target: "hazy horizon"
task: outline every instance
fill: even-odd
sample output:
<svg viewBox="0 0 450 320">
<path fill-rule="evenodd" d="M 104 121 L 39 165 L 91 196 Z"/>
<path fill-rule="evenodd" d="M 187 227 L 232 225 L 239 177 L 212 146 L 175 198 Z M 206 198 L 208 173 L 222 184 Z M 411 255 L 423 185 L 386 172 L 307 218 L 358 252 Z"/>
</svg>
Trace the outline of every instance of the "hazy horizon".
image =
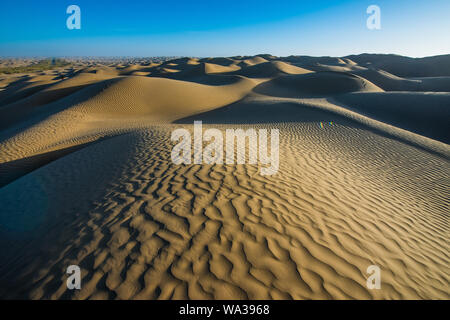
<svg viewBox="0 0 450 320">
<path fill-rule="evenodd" d="M 123 56 L 116 56 L 112 55 L 110 56 L 94 55 L 90 56 L 86 55 L 75 56 L 63 55 L 55 56 L 57 55 L 27 56 L 22 56 L 18 55 L 14 56 L 1 56 L 0 54 L 0 59 L 48 59 L 52 58 L 81 59 L 87 58 L 102 59 L 138 59 L 161 58 L 196 58 L 203 59 L 201 58 L 222 57 L 250 57 L 267 55 L 271 55 L 270 53 L 258 53 L 260 54 L 246 55 L 241 55 L 229 56 L 225 55 L 207 56 L 208 55 L 202 56 L 178 55 L 174 56 L 168 55 L 153 55 L 141 56 L 137 55 Z M 450 55 L 450 53 L 446 54 L 441 54 L 424 56 L 416 57 L 409 56 L 393 53 L 373 53 L 364 52 L 360 53 L 354 53 L 343 56 L 334 56 L 326 55 L 316 56 L 300 54 L 295 54 L 295 53 L 284 56 L 280 56 L 272 55 L 276 57 L 302 56 L 309 57 L 329 57 L 344 58 L 349 56 L 370 55 L 386 55 L 403 57 L 417 59 L 427 58 L 439 56 L 445 56 Z"/>
</svg>

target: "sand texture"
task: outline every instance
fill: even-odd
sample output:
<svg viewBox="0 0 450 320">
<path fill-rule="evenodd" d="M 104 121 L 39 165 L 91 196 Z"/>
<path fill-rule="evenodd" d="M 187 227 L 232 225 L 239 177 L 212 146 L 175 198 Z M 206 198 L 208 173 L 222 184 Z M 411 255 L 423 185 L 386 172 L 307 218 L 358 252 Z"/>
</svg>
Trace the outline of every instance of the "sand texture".
<svg viewBox="0 0 450 320">
<path fill-rule="evenodd" d="M 249 57 L 213 58 L 182 58 L 155 62 L 123 61 L 115 62 L 87 61 L 53 70 L 33 73 L 0 75 L 0 298 L 51 299 L 450 299 L 450 56 L 413 60 L 380 55 L 360 55 L 341 58 L 261 55 Z M 229 128 L 280 129 L 280 164 L 277 174 L 264 176 L 258 171 L 263 164 L 203 164 L 175 165 L 171 159 L 171 132 L 178 128 L 192 129 L 194 120 L 202 120 L 204 129 L 217 128 L 224 132 Z M 66 267 L 79 264 L 82 275 L 82 290 L 66 289 Z M 381 270 L 381 290 L 367 289 L 367 266 L 378 265 Z"/>
</svg>

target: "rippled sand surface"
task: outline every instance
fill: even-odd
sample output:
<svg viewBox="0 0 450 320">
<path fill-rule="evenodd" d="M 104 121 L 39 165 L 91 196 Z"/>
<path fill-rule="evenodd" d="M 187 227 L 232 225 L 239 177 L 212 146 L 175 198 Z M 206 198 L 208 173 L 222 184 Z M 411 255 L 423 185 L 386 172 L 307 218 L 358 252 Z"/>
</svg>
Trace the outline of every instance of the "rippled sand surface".
<svg viewBox="0 0 450 320">
<path fill-rule="evenodd" d="M 448 137 L 443 127 L 450 100 L 449 92 L 394 91 L 388 86 L 405 85 L 410 80 L 379 72 L 376 76 L 355 63 L 340 61 L 324 70 L 285 60 L 258 56 L 244 59 L 219 58 L 206 60 L 180 59 L 153 65 L 103 66 L 81 68 L 67 79 L 59 81 L 45 75 L 31 75 L 15 90 L 11 76 L 0 77 L 4 87 L 0 93 L 0 124 L 0 297 L 40 299 L 448 299 L 450 278 L 449 223 L 450 171 Z M 192 130 L 193 120 L 202 120 L 204 128 L 278 129 L 280 133 L 280 164 L 277 174 L 266 176 L 260 174 L 261 165 L 175 165 L 171 160 L 171 131 L 181 127 Z M 66 288 L 66 267 L 80 265 L 82 276 L 82 290 L 71 291 Z M 378 265 L 381 271 L 381 290 L 369 290 L 366 285 L 369 265 Z M 409 109 L 402 108 L 402 101 L 408 101 Z"/>
</svg>

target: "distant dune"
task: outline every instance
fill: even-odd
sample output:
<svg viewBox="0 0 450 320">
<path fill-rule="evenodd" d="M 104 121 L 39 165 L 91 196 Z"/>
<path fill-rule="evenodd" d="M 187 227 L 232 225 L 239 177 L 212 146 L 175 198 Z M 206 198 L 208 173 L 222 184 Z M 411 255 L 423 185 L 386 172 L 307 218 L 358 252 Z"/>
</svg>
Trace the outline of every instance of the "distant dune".
<svg viewBox="0 0 450 320">
<path fill-rule="evenodd" d="M 362 54 L 360 55 L 355 55 L 347 56 L 346 58 L 350 59 L 362 66 L 380 69 L 396 75 L 400 77 L 427 77 L 450 76 L 450 54 L 423 58 L 411 58 L 402 56 L 394 55 L 366 54 Z"/>
<path fill-rule="evenodd" d="M 0 298 L 53 299 L 450 299 L 449 203 L 450 195 L 450 55 L 414 59 L 403 56 L 366 54 L 343 57 L 274 56 L 263 54 L 254 56 L 191 58 L 152 61 L 135 59 L 111 61 L 77 60 L 53 70 L 16 74 L 0 74 L 0 270 Z M 259 165 L 175 165 L 171 160 L 171 132 L 180 127 L 191 130 L 194 120 L 202 120 L 205 128 L 280 129 L 280 169 L 274 176 L 261 176 Z M 72 291 L 66 288 L 66 266 L 79 265 L 82 271 L 82 290 Z M 367 289 L 367 266 L 378 265 L 382 271 L 381 290 Z M 31 63 L 4 62 L 0 65 L 13 66 Z"/>
<path fill-rule="evenodd" d="M 256 88 L 255 92 L 271 96 L 299 98 L 304 97 L 319 97 L 336 95 L 353 92 L 380 92 L 384 91 L 372 83 L 362 78 L 349 73 L 333 72 L 314 72 L 298 75 L 282 76 L 266 82 Z"/>
</svg>

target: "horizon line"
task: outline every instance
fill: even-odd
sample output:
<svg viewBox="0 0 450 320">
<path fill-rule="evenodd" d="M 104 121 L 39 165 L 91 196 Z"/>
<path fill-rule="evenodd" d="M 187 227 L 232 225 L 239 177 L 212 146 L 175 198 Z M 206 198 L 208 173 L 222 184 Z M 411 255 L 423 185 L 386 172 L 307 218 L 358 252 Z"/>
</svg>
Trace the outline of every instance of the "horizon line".
<svg viewBox="0 0 450 320">
<path fill-rule="evenodd" d="M 450 55 L 450 53 L 422 56 L 409 56 L 400 54 L 392 53 L 374 53 L 365 52 L 361 53 L 354 53 L 342 56 L 322 55 L 314 55 L 294 54 L 279 56 L 268 53 L 264 53 L 249 55 L 215 55 L 213 56 L 209 55 L 204 56 L 182 55 L 120 55 L 113 55 L 109 56 L 105 55 L 72 55 L 74 56 L 66 55 L 9 55 L 6 56 L 0 55 L 0 59 L 22 59 L 45 58 L 106 58 L 110 59 L 125 58 L 137 58 L 141 59 L 156 58 L 200 58 L 198 59 L 217 57 L 229 58 L 236 57 L 246 57 L 267 56 L 271 56 L 280 58 L 293 57 L 328 57 L 345 58 L 350 56 L 373 55 L 395 56 L 416 59 L 429 58 L 433 57 L 446 56 Z"/>
</svg>

